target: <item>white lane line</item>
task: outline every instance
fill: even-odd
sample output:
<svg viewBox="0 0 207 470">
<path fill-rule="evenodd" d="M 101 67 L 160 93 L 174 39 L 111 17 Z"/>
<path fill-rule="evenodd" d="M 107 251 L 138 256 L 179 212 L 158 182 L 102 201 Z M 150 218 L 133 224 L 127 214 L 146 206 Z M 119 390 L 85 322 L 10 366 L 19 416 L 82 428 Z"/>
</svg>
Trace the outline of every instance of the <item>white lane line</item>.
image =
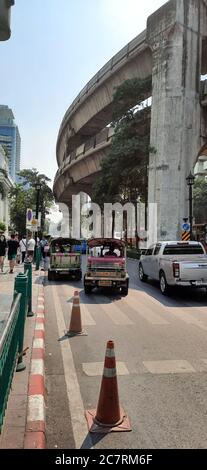
<svg viewBox="0 0 207 470">
<path fill-rule="evenodd" d="M 170 306 L 170 305 L 163 306 L 160 301 L 150 296 L 146 293 L 144 291 L 139 293 L 140 294 L 145 297 L 146 301 L 155 305 L 164 313 L 166 314 L 166 315 L 170 313 L 171 314 L 178 319 L 188 324 L 192 324 L 195 325 L 201 329 L 205 331 L 207 330 L 207 325 L 200 319 L 193 316 L 194 313 L 198 315 L 198 314 L 203 315 L 205 314 L 204 320 L 206 320 L 207 319 L 206 312 L 206 307 L 204 306 L 198 307 L 194 307 L 189 304 L 190 303 L 185 302 L 185 306 L 184 304 L 183 307 Z"/>
<path fill-rule="evenodd" d="M 179 373 L 189 373 L 196 372 L 196 371 L 193 367 L 188 361 L 184 360 L 164 360 L 160 361 L 143 361 L 144 366 L 146 367 L 148 371 L 154 374 L 160 374 Z"/>
<path fill-rule="evenodd" d="M 137 314 L 144 318 L 144 320 L 145 320 L 150 323 L 156 325 L 168 325 L 169 323 L 168 321 L 152 311 L 152 309 L 147 306 L 144 302 L 140 300 L 139 295 L 135 298 L 130 297 L 130 293 L 129 296 L 124 298 L 124 301 L 132 308 L 137 312 Z"/>
<path fill-rule="evenodd" d="M 80 303 L 81 313 L 82 325 L 86 326 L 95 325 L 96 325 L 96 323 L 93 318 L 89 311 L 88 306 L 85 304 Z"/>
<path fill-rule="evenodd" d="M 65 379 L 68 399 L 75 443 L 78 450 L 82 445 L 85 439 L 88 434 L 88 429 L 84 413 L 85 413 L 79 385 L 76 372 L 69 340 L 65 340 L 60 342 L 61 353 L 62 355 Z M 52 288 L 54 303 L 56 315 L 58 330 L 59 337 L 63 337 L 65 333 L 66 329 L 63 313 L 60 301 L 57 292 L 55 285 L 53 285 Z M 90 436 L 88 438 L 88 445 L 91 449 L 92 443 Z"/>
<path fill-rule="evenodd" d="M 102 303 L 101 299 L 101 295 L 100 298 L 100 302 L 98 297 L 96 298 L 97 304 L 97 310 L 100 304 L 105 313 L 115 325 L 132 325 L 134 324 L 124 312 L 118 307 L 116 302 L 106 303 L 108 304 Z"/>
<path fill-rule="evenodd" d="M 103 373 L 104 362 L 94 362 L 92 363 L 84 363 L 82 364 L 83 372 L 88 376 L 101 376 Z M 127 375 L 130 373 L 129 372 L 124 362 L 117 361 L 116 363 L 117 375 Z"/>
</svg>

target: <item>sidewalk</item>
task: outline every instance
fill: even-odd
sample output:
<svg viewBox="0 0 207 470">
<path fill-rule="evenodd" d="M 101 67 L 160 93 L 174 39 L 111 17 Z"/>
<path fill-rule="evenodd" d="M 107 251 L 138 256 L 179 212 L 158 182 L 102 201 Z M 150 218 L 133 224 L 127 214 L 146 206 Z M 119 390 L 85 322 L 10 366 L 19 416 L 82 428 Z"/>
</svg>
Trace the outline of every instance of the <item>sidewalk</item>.
<svg viewBox="0 0 207 470">
<path fill-rule="evenodd" d="M 24 349 L 28 347 L 29 348 L 23 358 L 23 360 L 26 366 L 26 369 L 14 374 L 12 385 L 8 402 L 1 435 L 0 436 L 0 449 L 24 449 L 28 405 L 28 387 L 30 375 L 30 369 L 32 353 L 32 347 L 35 330 L 36 315 L 26 318 L 24 338 Z M 0 327 L 0 335 L 10 310 L 11 301 L 13 296 L 14 282 L 15 277 L 19 272 L 23 272 L 24 268 L 22 264 L 15 267 L 14 274 L 4 274 L 0 275 Z M 37 306 L 38 294 L 43 282 L 43 277 L 39 271 L 35 271 L 33 266 L 32 279 L 33 286 L 32 291 L 32 310 L 35 314 L 37 311 Z M 5 271 L 7 271 L 7 267 L 5 267 Z"/>
</svg>

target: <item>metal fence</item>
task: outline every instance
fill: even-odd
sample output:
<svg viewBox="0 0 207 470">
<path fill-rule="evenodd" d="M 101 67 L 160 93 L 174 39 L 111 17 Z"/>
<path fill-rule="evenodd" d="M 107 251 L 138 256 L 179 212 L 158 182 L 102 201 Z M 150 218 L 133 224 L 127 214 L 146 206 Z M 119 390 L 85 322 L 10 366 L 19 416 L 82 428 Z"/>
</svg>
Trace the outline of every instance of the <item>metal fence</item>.
<svg viewBox="0 0 207 470">
<path fill-rule="evenodd" d="M 30 262 L 25 262 L 24 268 L 25 272 L 17 275 L 15 279 L 13 300 L 9 316 L 4 330 L 0 340 L 0 433 L 2 426 L 4 417 L 15 368 L 18 371 L 24 370 L 26 366 L 23 361 L 23 354 L 24 332 L 26 316 L 32 316 L 32 266 Z"/>
</svg>

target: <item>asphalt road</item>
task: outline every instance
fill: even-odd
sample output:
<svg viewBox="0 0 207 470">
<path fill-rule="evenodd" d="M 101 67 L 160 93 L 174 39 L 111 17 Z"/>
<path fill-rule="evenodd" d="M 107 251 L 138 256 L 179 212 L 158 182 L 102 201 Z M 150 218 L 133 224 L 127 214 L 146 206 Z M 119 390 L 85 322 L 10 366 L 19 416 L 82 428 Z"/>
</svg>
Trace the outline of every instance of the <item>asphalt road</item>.
<svg viewBox="0 0 207 470">
<path fill-rule="evenodd" d="M 97 291 L 88 296 L 84 294 L 82 282 L 70 282 L 64 281 L 46 282 L 45 294 L 46 318 L 46 379 L 48 395 L 47 400 L 47 448 L 97 448 L 108 449 L 207 448 L 207 299 L 205 291 L 199 290 L 173 292 L 172 297 L 163 297 L 156 283 L 139 283 L 137 272 L 137 261 L 128 261 L 130 280 L 129 296 L 123 297 L 101 291 Z M 86 409 L 96 408 L 98 401 L 107 341 L 114 340 L 118 375 L 119 400 L 121 405 L 129 416 L 132 428 L 131 432 L 110 433 L 106 435 L 88 433 L 87 425 L 84 413 Z M 65 332 L 69 329 L 73 293 L 76 288 L 80 292 L 82 325 L 88 336 L 65 337 Z"/>
</svg>

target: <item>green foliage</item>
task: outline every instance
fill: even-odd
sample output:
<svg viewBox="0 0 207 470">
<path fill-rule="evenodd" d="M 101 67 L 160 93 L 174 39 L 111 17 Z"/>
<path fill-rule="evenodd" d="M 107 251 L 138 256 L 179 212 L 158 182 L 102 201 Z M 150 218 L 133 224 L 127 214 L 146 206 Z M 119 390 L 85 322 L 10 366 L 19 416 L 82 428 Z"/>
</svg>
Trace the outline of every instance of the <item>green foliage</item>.
<svg viewBox="0 0 207 470">
<path fill-rule="evenodd" d="M 46 209 L 51 206 L 54 201 L 54 197 L 51 189 L 47 183 L 51 180 L 45 175 L 40 173 L 35 169 L 26 169 L 19 172 L 19 176 L 23 177 L 25 180 L 23 184 L 16 185 L 11 189 L 10 194 L 10 214 L 11 224 L 14 230 L 17 230 L 20 234 L 24 234 L 26 230 L 26 212 L 27 208 L 32 208 L 34 211 L 36 207 L 36 203 L 37 191 L 35 185 L 40 182 L 41 186 L 39 202 L 39 210 L 42 214 L 41 227 L 44 228 Z M 24 187 L 29 183 L 30 186 L 28 190 Z"/>
<path fill-rule="evenodd" d="M 5 232 L 6 228 L 6 224 L 4 222 L 0 221 L 0 232 Z"/>
<path fill-rule="evenodd" d="M 194 188 L 193 189 L 193 193 L 194 211 L 195 223 L 207 223 L 207 182 L 204 178 L 200 177 L 195 180 Z"/>
<path fill-rule="evenodd" d="M 135 79 L 125 81 L 116 91 L 113 98 L 113 125 L 115 129 L 109 153 L 103 160 L 101 166 L 102 172 L 93 187 L 92 199 L 101 205 L 105 202 L 111 202 L 118 201 L 123 202 L 130 201 L 135 202 L 139 195 L 142 201 L 147 201 L 147 178 L 149 153 L 154 151 L 150 146 L 150 129 L 149 108 L 140 105 L 144 99 L 150 95 L 151 85 L 151 77 L 145 80 Z M 136 104 L 136 109 L 132 109 Z"/>
</svg>

